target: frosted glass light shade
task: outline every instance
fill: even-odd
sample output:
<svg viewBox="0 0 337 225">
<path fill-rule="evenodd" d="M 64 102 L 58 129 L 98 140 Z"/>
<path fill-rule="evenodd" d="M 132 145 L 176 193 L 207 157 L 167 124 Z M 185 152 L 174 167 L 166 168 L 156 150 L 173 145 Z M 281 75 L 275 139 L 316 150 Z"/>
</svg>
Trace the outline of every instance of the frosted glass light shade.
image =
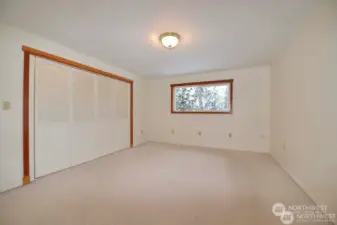
<svg viewBox="0 0 337 225">
<path fill-rule="evenodd" d="M 163 33 L 159 38 L 162 44 L 167 48 L 171 49 L 177 46 L 180 40 L 180 35 L 176 33 L 170 32 L 166 32 L 168 33 Z"/>
</svg>

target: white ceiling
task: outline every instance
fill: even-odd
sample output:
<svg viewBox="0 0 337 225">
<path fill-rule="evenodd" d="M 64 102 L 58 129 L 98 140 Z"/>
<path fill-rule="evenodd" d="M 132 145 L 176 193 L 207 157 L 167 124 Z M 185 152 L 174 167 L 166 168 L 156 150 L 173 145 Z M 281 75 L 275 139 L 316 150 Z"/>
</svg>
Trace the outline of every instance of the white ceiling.
<svg viewBox="0 0 337 225">
<path fill-rule="evenodd" d="M 243 67 L 266 63 L 270 63 L 302 23 L 307 13 L 322 0 L 173 0 L 167 1 L 159 0 L 0 0 L 0 7 L 2 11 L 0 20 L 50 39 L 76 50 L 92 56 L 140 75 L 149 76 L 164 76 Z M 181 44 L 173 50 L 166 49 L 159 44 L 158 37 L 161 33 L 169 31 L 178 32 L 182 37 Z"/>
</svg>

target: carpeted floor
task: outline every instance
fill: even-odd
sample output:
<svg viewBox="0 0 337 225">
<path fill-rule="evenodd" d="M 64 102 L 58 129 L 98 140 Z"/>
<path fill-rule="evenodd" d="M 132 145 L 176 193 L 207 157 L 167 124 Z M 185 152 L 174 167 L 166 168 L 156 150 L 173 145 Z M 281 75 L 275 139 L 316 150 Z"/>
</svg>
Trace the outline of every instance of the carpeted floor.
<svg viewBox="0 0 337 225">
<path fill-rule="evenodd" d="M 37 180 L 29 185 L 0 194 L 0 225 L 7 225 L 226 225 L 275 225 L 282 224 L 279 218 L 272 213 L 272 205 L 277 202 L 282 202 L 286 204 L 312 204 L 310 200 L 305 194 L 290 178 L 269 155 L 243 152 L 191 147 L 181 147 L 173 145 L 154 143 L 149 143 L 133 149 L 124 150 L 102 158 Z M 310 225 L 315 223 L 304 223 Z"/>
</svg>

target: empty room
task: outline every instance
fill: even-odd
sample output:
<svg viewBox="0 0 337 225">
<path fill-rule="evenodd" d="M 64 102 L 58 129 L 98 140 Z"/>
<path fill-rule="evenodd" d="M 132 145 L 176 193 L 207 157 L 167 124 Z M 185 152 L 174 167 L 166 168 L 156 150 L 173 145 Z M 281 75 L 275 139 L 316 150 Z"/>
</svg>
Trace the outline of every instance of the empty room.
<svg viewBox="0 0 337 225">
<path fill-rule="evenodd" d="M 281 225 L 285 224 L 336 225 L 337 201 L 337 0 L 214 0 L 204 1 L 122 0 L 0 0 L 0 225 Z"/>
</svg>

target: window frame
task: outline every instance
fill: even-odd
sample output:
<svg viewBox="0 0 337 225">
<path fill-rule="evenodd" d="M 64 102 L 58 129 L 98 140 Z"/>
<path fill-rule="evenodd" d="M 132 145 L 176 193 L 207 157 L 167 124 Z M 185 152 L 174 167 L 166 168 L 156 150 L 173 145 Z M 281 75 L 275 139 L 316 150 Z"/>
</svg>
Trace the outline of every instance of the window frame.
<svg viewBox="0 0 337 225">
<path fill-rule="evenodd" d="M 172 84 L 170 85 L 170 89 L 171 95 L 170 93 L 171 99 L 171 114 L 233 114 L 233 87 L 234 79 L 227 79 L 225 80 L 216 80 L 208 81 L 194 82 L 182 83 Z M 216 85 L 223 84 L 228 84 L 230 89 L 229 91 L 230 107 L 230 111 L 227 112 L 223 111 L 176 111 L 175 108 L 175 93 L 174 89 L 177 87 L 192 86 L 197 86 L 212 85 L 212 84 Z"/>
</svg>

